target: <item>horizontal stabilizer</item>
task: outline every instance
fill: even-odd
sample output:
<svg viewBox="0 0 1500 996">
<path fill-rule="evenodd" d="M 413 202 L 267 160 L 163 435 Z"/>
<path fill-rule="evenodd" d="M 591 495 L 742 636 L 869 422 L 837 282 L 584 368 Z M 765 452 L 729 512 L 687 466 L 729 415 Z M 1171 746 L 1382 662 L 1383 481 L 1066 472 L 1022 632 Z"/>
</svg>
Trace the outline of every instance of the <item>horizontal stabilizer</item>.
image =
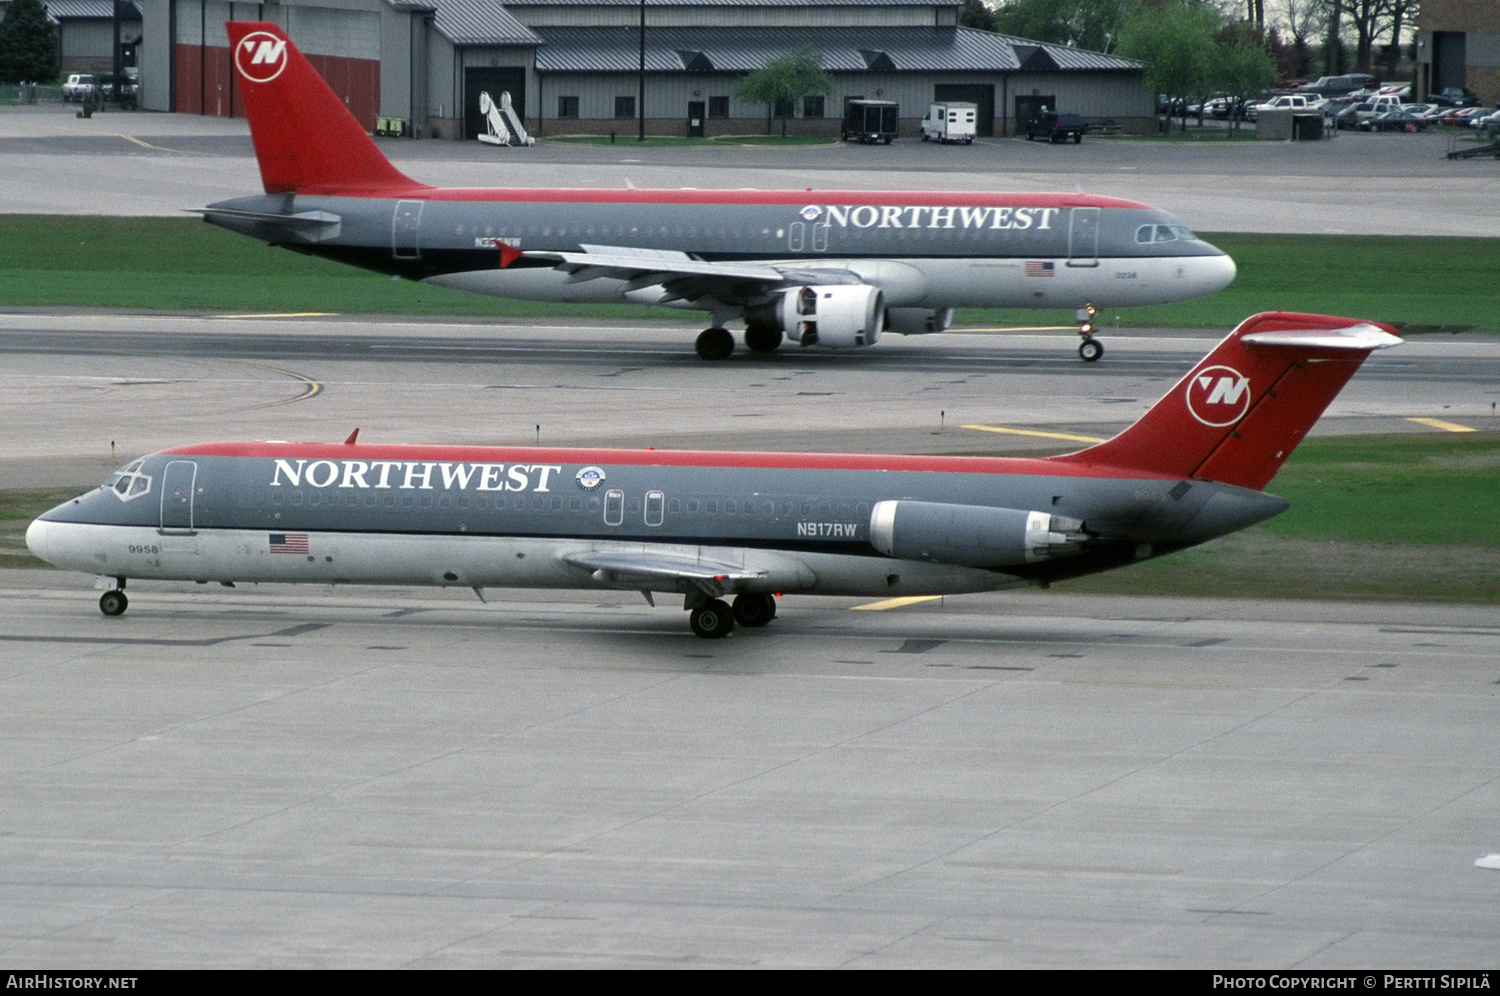
<svg viewBox="0 0 1500 996">
<path fill-rule="evenodd" d="M 220 223 L 232 220 L 276 227 L 301 240 L 314 242 L 337 238 L 342 231 L 342 217 L 334 213 L 318 210 L 288 214 L 227 209 L 210 206 L 202 209 L 187 209 L 192 212 L 204 215 L 206 220 Z M 240 226 L 226 225 L 224 227 L 237 228 Z"/>
</svg>

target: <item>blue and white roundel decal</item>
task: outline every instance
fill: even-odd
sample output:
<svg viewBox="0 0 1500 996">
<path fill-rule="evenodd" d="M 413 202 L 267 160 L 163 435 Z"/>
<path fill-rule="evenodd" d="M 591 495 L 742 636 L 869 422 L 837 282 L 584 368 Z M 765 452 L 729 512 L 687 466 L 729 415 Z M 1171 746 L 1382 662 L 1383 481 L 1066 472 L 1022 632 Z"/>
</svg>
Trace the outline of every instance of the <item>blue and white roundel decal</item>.
<svg viewBox="0 0 1500 996">
<path fill-rule="evenodd" d="M 605 472 L 597 466 L 589 466 L 581 469 L 577 474 L 575 479 L 579 487 L 584 490 L 592 490 L 601 484 L 606 478 Z"/>
<path fill-rule="evenodd" d="M 814 221 L 821 216 L 822 208 L 815 205 L 809 205 L 802 208 L 800 212 L 800 217 L 804 220 L 810 222 Z"/>
</svg>

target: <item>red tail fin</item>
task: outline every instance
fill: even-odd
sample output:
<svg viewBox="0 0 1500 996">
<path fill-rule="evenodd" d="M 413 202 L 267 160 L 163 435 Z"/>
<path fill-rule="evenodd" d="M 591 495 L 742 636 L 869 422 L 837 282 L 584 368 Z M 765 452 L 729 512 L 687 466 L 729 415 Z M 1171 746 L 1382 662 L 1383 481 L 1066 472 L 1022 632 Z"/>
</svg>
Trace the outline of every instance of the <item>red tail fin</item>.
<svg viewBox="0 0 1500 996">
<path fill-rule="evenodd" d="M 1402 342 L 1388 326 L 1329 316 L 1276 312 L 1259 314 L 1245 320 L 1135 424 L 1108 442 L 1055 459 L 1215 481 L 1256 489 L 1264 487 L 1371 351 Z"/>
<path fill-rule="evenodd" d="M 362 193 L 374 190 L 415 190 L 423 187 L 394 168 L 338 98 L 278 25 L 267 22 L 229 22 L 226 26 L 230 40 L 232 61 L 243 97 L 266 192 Z"/>
</svg>

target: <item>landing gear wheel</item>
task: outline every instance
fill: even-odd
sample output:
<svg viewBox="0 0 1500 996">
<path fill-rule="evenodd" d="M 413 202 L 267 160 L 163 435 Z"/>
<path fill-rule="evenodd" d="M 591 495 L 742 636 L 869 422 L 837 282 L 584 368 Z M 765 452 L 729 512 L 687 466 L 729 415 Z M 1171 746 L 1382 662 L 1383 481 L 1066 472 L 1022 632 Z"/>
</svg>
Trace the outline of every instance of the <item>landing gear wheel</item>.
<svg viewBox="0 0 1500 996">
<path fill-rule="evenodd" d="M 774 352 L 779 346 L 784 338 L 781 329 L 773 326 L 748 325 L 745 331 L 744 338 L 746 346 L 755 353 L 768 354 Z"/>
<path fill-rule="evenodd" d="M 741 626 L 752 628 L 766 626 L 776 616 L 776 603 L 773 595 L 744 593 L 737 596 L 733 603 L 733 611 L 735 619 Z"/>
<path fill-rule="evenodd" d="M 721 600 L 714 599 L 692 610 L 690 614 L 690 626 L 696 635 L 705 639 L 716 639 L 725 637 L 734 629 L 734 615 L 729 605 Z"/>
<path fill-rule="evenodd" d="M 734 350 L 734 338 L 728 330 L 720 327 L 714 327 L 705 330 L 698 336 L 695 346 L 697 354 L 704 360 L 715 361 L 720 361 L 728 358 Z"/>
<path fill-rule="evenodd" d="M 1086 362 L 1094 362 L 1100 359 L 1104 353 L 1104 346 L 1097 340 L 1090 337 L 1085 337 L 1080 345 L 1078 351 L 1081 358 Z"/>
<path fill-rule="evenodd" d="M 124 592 L 119 590 L 110 590 L 101 595 L 99 602 L 99 606 L 102 613 L 107 616 L 118 616 L 124 613 L 128 606 L 128 600 Z"/>
</svg>

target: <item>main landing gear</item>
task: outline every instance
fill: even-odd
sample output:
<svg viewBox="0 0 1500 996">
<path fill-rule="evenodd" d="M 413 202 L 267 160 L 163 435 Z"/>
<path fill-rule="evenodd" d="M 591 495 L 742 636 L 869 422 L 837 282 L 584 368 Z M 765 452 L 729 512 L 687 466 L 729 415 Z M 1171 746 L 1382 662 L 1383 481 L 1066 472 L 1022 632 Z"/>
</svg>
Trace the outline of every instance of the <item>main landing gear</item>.
<svg viewBox="0 0 1500 996">
<path fill-rule="evenodd" d="M 762 354 L 769 354 L 774 352 L 780 345 L 783 339 L 782 330 L 778 327 L 751 324 L 747 324 L 744 335 L 744 340 L 747 347 L 754 352 Z"/>
<path fill-rule="evenodd" d="M 726 359 L 732 354 L 735 345 L 733 335 L 724 327 L 716 326 L 705 330 L 696 338 L 695 349 L 700 358 L 710 361 L 720 361 Z M 746 328 L 744 335 L 745 345 L 753 352 L 760 354 L 774 353 L 783 341 L 783 333 L 779 327 L 750 324 Z"/>
<path fill-rule="evenodd" d="M 706 599 L 690 610 L 690 626 L 696 635 L 705 639 L 717 639 L 729 636 L 736 623 L 747 628 L 756 628 L 766 626 L 777 614 L 774 595 L 742 593 L 736 597 L 732 607 L 720 599 Z"/>
<path fill-rule="evenodd" d="M 102 613 L 108 617 L 112 617 L 122 615 L 128 607 L 128 599 L 124 592 L 125 578 L 118 578 L 118 588 L 105 591 L 100 597 L 99 606 Z"/>
<path fill-rule="evenodd" d="M 1078 350 L 1081 359 L 1086 362 L 1094 362 L 1100 359 L 1104 354 L 1104 345 L 1093 337 L 1097 309 L 1091 304 L 1077 310 L 1075 317 L 1080 321 L 1079 332 L 1082 340 Z"/>
<path fill-rule="evenodd" d="M 716 326 L 704 330 L 697 338 L 695 345 L 696 352 L 702 359 L 712 361 L 722 361 L 730 356 L 734 348 L 734 340 L 732 335 L 727 329 Z"/>
</svg>

